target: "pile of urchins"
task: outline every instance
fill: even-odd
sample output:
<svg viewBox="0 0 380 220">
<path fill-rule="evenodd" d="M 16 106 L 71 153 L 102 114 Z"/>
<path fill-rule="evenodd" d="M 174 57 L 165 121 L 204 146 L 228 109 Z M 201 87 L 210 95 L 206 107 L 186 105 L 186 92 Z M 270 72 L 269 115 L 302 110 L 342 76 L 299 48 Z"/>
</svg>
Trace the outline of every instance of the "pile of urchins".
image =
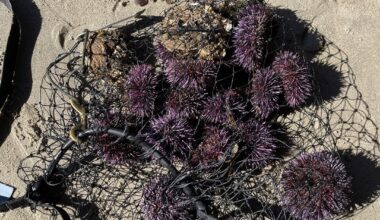
<svg viewBox="0 0 380 220">
<path fill-rule="evenodd" d="M 94 55 L 91 61 L 91 67 L 98 75 L 105 71 L 112 81 L 118 81 L 123 110 L 117 111 L 111 109 L 92 123 L 100 126 L 123 127 L 113 119 L 120 117 L 132 121 L 145 139 L 170 160 L 181 167 L 201 168 L 204 172 L 217 172 L 215 168 L 224 163 L 230 163 L 235 154 L 240 154 L 239 158 L 246 169 L 259 170 L 263 168 L 274 160 L 278 145 L 270 123 L 280 113 L 282 108 L 300 108 L 306 103 L 312 94 L 312 77 L 307 64 L 299 53 L 293 51 L 269 50 L 271 28 L 277 20 L 273 9 L 264 4 L 255 2 L 244 4 L 240 3 L 231 8 L 233 1 L 217 1 L 217 4 L 209 1 L 186 1 L 169 9 L 161 23 L 161 28 L 154 40 L 156 63 L 141 63 L 132 66 L 126 71 L 120 70 L 120 62 L 109 62 L 109 59 L 128 59 L 125 43 L 110 44 L 103 43 L 101 38 L 105 36 L 119 38 L 117 32 L 108 35 L 101 31 L 95 39 L 91 48 Z M 303 153 L 291 161 L 283 169 L 280 187 L 281 194 L 279 200 L 292 217 L 299 219 L 329 219 L 344 212 L 349 204 L 350 180 L 343 165 L 338 158 L 327 152 Z M 190 219 L 194 210 L 192 206 L 181 202 L 181 198 L 185 197 L 182 191 L 169 187 L 168 179 L 164 176 L 153 180 L 145 186 L 141 204 L 144 219 Z M 113 164 L 122 164 L 138 158 L 128 146 L 110 145 L 105 134 L 96 146 L 105 160 Z M 110 50 L 111 56 L 103 56 Z"/>
</svg>

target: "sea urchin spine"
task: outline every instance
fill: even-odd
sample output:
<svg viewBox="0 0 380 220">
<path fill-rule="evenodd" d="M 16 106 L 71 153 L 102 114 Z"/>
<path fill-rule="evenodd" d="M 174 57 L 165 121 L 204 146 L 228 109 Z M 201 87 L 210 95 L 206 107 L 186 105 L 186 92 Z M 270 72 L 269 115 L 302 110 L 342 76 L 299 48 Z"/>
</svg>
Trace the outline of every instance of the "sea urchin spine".
<svg viewBox="0 0 380 220">
<path fill-rule="evenodd" d="M 128 113 L 136 117 L 149 117 L 153 114 L 154 108 L 154 103 L 157 96 L 157 92 L 156 88 L 157 84 L 157 78 L 155 74 L 154 69 L 152 66 L 145 64 L 141 65 L 138 65 L 132 68 L 129 73 L 125 86 L 126 93 L 124 97 L 127 105 Z"/>
<path fill-rule="evenodd" d="M 156 58 L 161 59 L 164 64 L 165 64 L 170 60 L 175 58 L 174 54 L 165 48 L 157 39 L 154 45 L 155 54 Z"/>
<path fill-rule="evenodd" d="M 183 60 L 174 59 L 170 59 L 166 64 L 165 73 L 170 84 L 174 87 L 178 87 L 184 89 L 190 89 L 201 90 L 206 88 L 216 77 L 217 73 L 216 69 L 216 65 L 212 61 L 187 59 Z"/>
<path fill-rule="evenodd" d="M 242 141 L 239 145 L 241 146 L 245 146 L 245 151 L 247 156 L 245 161 L 246 165 L 252 169 L 259 169 L 264 167 L 273 158 L 275 151 L 277 147 L 275 139 L 270 128 L 264 123 L 259 122 L 252 120 L 239 124 L 239 135 Z"/>
<path fill-rule="evenodd" d="M 152 138 L 161 144 L 157 145 L 162 150 L 165 155 L 173 156 L 174 155 L 186 158 L 192 148 L 194 131 L 189 124 L 186 119 L 180 116 L 177 112 L 173 111 L 169 111 L 164 115 L 151 121 L 151 126 L 153 130 Z"/>
<path fill-rule="evenodd" d="M 223 94 L 218 94 L 214 96 L 207 99 L 204 103 L 204 108 L 201 116 L 205 121 L 213 123 L 230 125 L 231 127 L 235 126 L 237 120 L 244 116 L 246 113 L 245 107 L 246 105 L 243 98 L 236 92 L 232 90 L 229 90 Z"/>
<path fill-rule="evenodd" d="M 97 154 L 110 164 L 117 165 L 136 162 L 139 158 L 140 152 L 133 146 L 123 141 L 106 133 L 93 138 L 94 148 L 97 150 Z M 110 113 L 100 115 L 94 120 L 93 125 L 96 128 L 111 128 L 109 127 L 118 128 L 124 128 L 124 118 L 118 113 L 116 114 Z"/>
<path fill-rule="evenodd" d="M 179 90 L 175 90 L 171 91 L 168 98 L 166 102 L 166 106 L 168 111 L 175 111 L 179 113 L 181 117 L 194 117 L 198 115 L 202 107 L 202 104 L 205 99 L 206 93 L 201 91 L 185 90 L 181 89 Z"/>
<path fill-rule="evenodd" d="M 280 80 L 276 73 L 272 69 L 267 68 L 257 71 L 252 80 L 250 89 L 251 97 L 250 101 L 253 106 L 255 111 L 262 119 L 266 119 L 271 113 L 279 108 L 279 98 L 282 91 Z"/>
<path fill-rule="evenodd" d="M 194 207 L 189 198 L 186 202 L 186 195 L 181 189 L 170 187 L 170 183 L 166 177 L 161 177 L 153 180 L 146 185 L 143 190 L 142 194 L 142 198 L 140 202 L 142 213 L 145 220 L 167 220 L 171 219 L 186 220 L 192 217 L 194 212 Z"/>
<path fill-rule="evenodd" d="M 194 152 L 192 156 L 192 163 L 196 165 L 208 166 L 216 163 L 219 161 L 221 161 L 228 151 L 228 147 L 230 146 L 232 138 L 228 131 L 222 128 L 215 127 L 207 128 L 204 139 L 198 147 Z"/>
<path fill-rule="evenodd" d="M 311 78 L 310 73 L 306 64 L 304 63 L 299 55 L 295 53 L 287 51 L 278 53 L 272 65 L 273 70 L 278 74 L 281 79 L 284 90 L 285 95 L 285 99 L 289 106 L 294 107 L 298 106 L 304 103 L 311 94 L 312 90 Z"/>
<path fill-rule="evenodd" d="M 247 70 L 252 71 L 260 67 L 262 63 L 265 43 L 265 35 L 269 24 L 272 18 L 272 14 L 271 10 L 264 5 L 259 3 L 257 4 L 252 4 L 248 6 L 241 12 L 237 27 L 234 30 L 234 35 L 233 40 L 235 48 L 235 52 L 234 56 L 237 63 Z"/>
</svg>

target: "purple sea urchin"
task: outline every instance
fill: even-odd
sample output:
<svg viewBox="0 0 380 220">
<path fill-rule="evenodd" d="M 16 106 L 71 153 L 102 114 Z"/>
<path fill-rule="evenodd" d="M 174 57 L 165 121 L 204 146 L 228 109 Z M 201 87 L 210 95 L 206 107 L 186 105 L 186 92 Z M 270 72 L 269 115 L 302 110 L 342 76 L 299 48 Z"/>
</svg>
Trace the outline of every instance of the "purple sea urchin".
<svg viewBox="0 0 380 220">
<path fill-rule="evenodd" d="M 156 85 L 157 87 L 157 78 L 154 72 L 154 68 L 149 65 L 144 64 L 142 65 L 138 65 L 132 68 L 129 73 L 125 86 L 126 90 L 126 93 L 124 97 L 128 111 L 128 113 L 136 117 L 149 117 L 153 114 L 154 108 L 154 103 L 157 96 Z"/>
<path fill-rule="evenodd" d="M 140 153 L 136 148 L 125 142 L 117 141 L 117 137 L 113 137 L 108 134 L 102 134 L 94 139 L 94 146 L 97 150 L 97 154 L 110 164 L 118 165 L 121 164 L 129 163 L 133 162 L 137 160 Z M 123 129 L 124 125 L 124 118 L 119 114 L 115 114 L 109 113 L 102 115 L 98 116 L 98 118 L 94 120 L 93 126 L 97 128 L 97 127 L 104 128 L 108 128 L 110 127 Z"/>
<path fill-rule="evenodd" d="M 180 189 L 170 187 L 170 183 L 166 177 L 161 177 L 153 180 L 146 185 L 143 190 L 142 197 L 140 204 L 144 220 L 166 220 L 173 219 L 184 220 L 189 219 L 193 216 L 194 211 L 194 207 L 189 198 L 186 202 L 186 196 L 184 192 Z"/>
<path fill-rule="evenodd" d="M 117 165 L 128 163 L 132 163 L 139 159 L 139 155 L 137 150 L 134 147 L 127 143 L 123 142 L 117 142 L 117 138 L 110 137 L 110 135 L 108 134 L 103 134 L 98 137 L 96 142 L 97 154 L 110 164 Z"/>
<path fill-rule="evenodd" d="M 189 59 L 185 60 L 170 59 L 166 64 L 165 74 L 166 74 L 168 80 L 173 86 L 177 86 L 183 89 L 192 89 L 199 90 L 204 89 L 215 79 L 217 74 L 216 70 L 216 66 L 213 61 L 197 60 L 193 60 Z"/>
<path fill-rule="evenodd" d="M 165 115 L 155 119 L 151 120 L 151 126 L 154 133 L 153 138 L 160 143 L 158 146 L 163 152 L 166 155 L 172 156 L 173 154 L 182 157 L 186 157 L 189 153 L 192 147 L 194 131 L 188 123 L 183 117 L 180 117 L 178 113 L 170 110 Z"/>
<path fill-rule="evenodd" d="M 285 99 L 289 106 L 294 107 L 298 106 L 306 101 L 306 100 L 311 94 L 312 90 L 311 77 L 307 65 L 303 62 L 298 54 L 287 51 L 283 51 L 278 53 L 272 65 L 273 70 L 277 72 L 281 79 L 284 90 L 285 95 Z"/>
<path fill-rule="evenodd" d="M 251 4 L 244 9 L 239 16 L 240 18 L 237 26 L 234 30 L 233 42 L 235 47 L 235 52 L 234 56 L 237 63 L 247 70 L 252 71 L 260 67 L 262 63 L 265 43 L 265 35 L 268 25 L 272 18 L 272 14 L 271 10 L 262 4 Z"/>
<path fill-rule="evenodd" d="M 231 142 L 231 136 L 228 131 L 222 128 L 212 127 L 207 129 L 205 134 L 204 139 L 198 147 L 194 152 L 191 159 L 192 163 L 196 165 L 200 164 L 204 166 L 208 166 L 213 164 L 221 160 L 226 153 Z"/>
<path fill-rule="evenodd" d="M 217 95 L 209 98 L 204 102 L 204 108 L 201 117 L 205 120 L 212 123 L 217 123 L 221 124 L 234 125 L 236 124 L 236 120 L 240 118 L 247 113 L 245 109 L 246 104 L 241 96 L 236 92 L 232 90 L 228 90 L 226 93 Z"/>
<path fill-rule="evenodd" d="M 239 135 L 242 141 L 239 145 L 244 146 L 247 156 L 245 162 L 250 168 L 254 169 L 258 169 L 264 167 L 269 161 L 269 160 L 273 158 L 274 152 L 277 148 L 275 140 L 270 129 L 266 124 L 254 121 L 255 120 L 250 120 L 239 125 Z"/>
<path fill-rule="evenodd" d="M 262 119 L 266 119 L 273 111 L 279 109 L 279 97 L 282 92 L 281 84 L 279 78 L 274 71 L 268 68 L 257 71 L 252 80 L 250 87 L 251 98 L 250 101 L 253 106 L 255 111 Z"/>
<path fill-rule="evenodd" d="M 281 199 L 283 204 L 293 217 L 300 219 L 331 219 L 336 215 L 342 214 L 346 209 L 349 202 L 349 196 L 351 184 L 351 179 L 347 174 L 344 165 L 338 158 L 331 154 L 326 152 L 319 152 L 310 154 L 302 154 L 290 162 L 284 170 L 281 179 L 282 194 Z"/>
<path fill-rule="evenodd" d="M 206 93 L 189 90 L 173 90 L 169 95 L 167 101 L 166 100 L 167 109 L 171 111 L 175 111 L 179 113 L 181 117 L 192 117 L 198 115 L 202 107 L 202 102 L 203 102 L 205 98 L 205 94 Z"/>
<path fill-rule="evenodd" d="M 110 111 L 96 115 L 92 116 L 94 117 L 92 121 L 92 126 L 96 128 L 111 128 L 109 127 L 118 128 L 124 128 L 125 124 L 125 117 L 121 116 L 123 115 L 119 113 L 114 111 L 115 110 L 110 110 Z"/>
<path fill-rule="evenodd" d="M 157 42 L 154 45 L 155 53 L 156 57 L 160 59 L 165 63 L 170 60 L 175 58 L 174 54 L 165 48 L 161 43 Z"/>
</svg>

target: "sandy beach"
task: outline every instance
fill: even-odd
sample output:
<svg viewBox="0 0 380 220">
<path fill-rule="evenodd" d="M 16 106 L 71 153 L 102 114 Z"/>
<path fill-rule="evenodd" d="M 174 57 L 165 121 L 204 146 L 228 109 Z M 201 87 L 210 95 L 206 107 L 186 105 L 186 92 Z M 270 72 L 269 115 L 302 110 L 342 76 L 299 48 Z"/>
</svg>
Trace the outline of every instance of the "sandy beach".
<svg viewBox="0 0 380 220">
<path fill-rule="evenodd" d="M 25 184 L 17 176 L 17 170 L 20 160 L 35 150 L 41 142 L 41 130 L 35 127 L 41 126 L 38 117 L 38 111 L 33 106 L 39 102 L 41 81 L 50 62 L 54 60 L 57 55 L 68 49 L 76 37 L 86 29 L 95 30 L 134 14 L 144 8 L 147 15 L 160 15 L 168 5 L 163 1 L 152 2 L 143 8 L 134 4 L 134 0 L 21 0 L 14 0 L 14 10 L 19 19 L 22 30 L 21 50 L 18 56 L 16 71 L 24 74 L 16 76 L 15 93 L 13 103 L 14 112 L 6 112 L 8 119 L 1 125 L 0 146 L 0 181 L 16 186 L 15 197 L 24 194 Z M 344 58 L 352 69 L 356 79 L 355 83 L 362 96 L 361 98 L 368 104 L 368 109 L 364 107 L 373 123 L 379 125 L 380 119 L 380 94 L 377 89 L 380 89 L 380 40 L 380 0 L 268 0 L 269 4 L 276 7 L 290 10 L 301 19 L 307 21 L 320 33 L 332 42 L 345 54 Z M 374 220 L 380 219 L 380 198 L 354 215 L 346 219 L 361 220 L 359 219 Z M 28 209 L 22 209 L 0 214 L 0 218 L 6 220 L 33 219 L 49 219 L 41 213 L 35 214 Z M 4 5 L 0 3 L 0 31 L 6 33 L 9 29 L 11 17 Z M 363 178 L 362 181 L 376 181 L 371 183 L 376 191 L 380 189 L 380 182 L 370 178 Z M 2 34 L 0 40 L 0 49 L 5 48 L 7 34 Z M 372 175 L 380 175 L 376 166 Z M 374 128 L 371 132 L 376 133 L 378 128 Z M 360 146 L 368 149 L 372 146 Z M 379 151 L 373 153 L 379 155 Z"/>
</svg>

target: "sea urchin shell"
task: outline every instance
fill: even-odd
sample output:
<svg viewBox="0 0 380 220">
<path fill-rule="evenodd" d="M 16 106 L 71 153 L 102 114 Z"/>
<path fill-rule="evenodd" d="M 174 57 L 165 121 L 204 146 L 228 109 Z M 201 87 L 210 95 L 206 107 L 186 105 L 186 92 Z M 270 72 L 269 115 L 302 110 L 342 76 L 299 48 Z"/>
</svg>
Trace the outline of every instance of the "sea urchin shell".
<svg viewBox="0 0 380 220">
<path fill-rule="evenodd" d="M 343 164 L 338 158 L 331 154 L 326 152 L 319 152 L 310 154 L 302 154 L 291 161 L 289 163 L 283 172 L 281 181 L 282 193 L 281 199 L 283 204 L 293 217 L 300 219 L 332 219 L 334 215 L 338 215 L 345 211 L 349 202 L 349 195 L 351 183 L 351 178 L 347 176 L 345 168 Z"/>
<path fill-rule="evenodd" d="M 289 106 L 294 107 L 298 106 L 306 101 L 306 99 L 310 96 L 312 91 L 311 78 L 307 65 L 303 62 L 298 54 L 287 51 L 278 53 L 272 65 L 273 70 L 278 73 L 281 79 L 284 90 L 285 95 L 285 99 Z"/>
</svg>

